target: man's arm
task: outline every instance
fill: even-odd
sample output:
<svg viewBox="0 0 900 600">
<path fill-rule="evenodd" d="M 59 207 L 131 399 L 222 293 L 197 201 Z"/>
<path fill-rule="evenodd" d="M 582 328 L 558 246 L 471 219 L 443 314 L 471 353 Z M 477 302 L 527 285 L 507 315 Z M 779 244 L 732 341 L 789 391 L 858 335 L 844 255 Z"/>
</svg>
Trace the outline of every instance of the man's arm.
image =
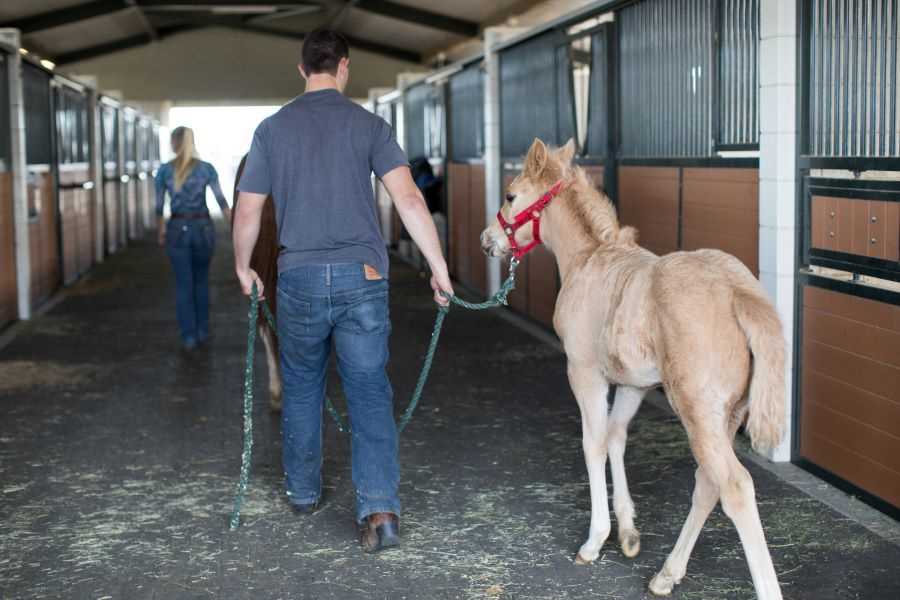
<svg viewBox="0 0 900 600">
<path fill-rule="evenodd" d="M 453 289 L 435 225 L 422 194 L 413 181 L 409 167 L 404 165 L 393 169 L 382 177 L 382 181 L 387 189 L 403 223 L 427 261 L 432 273 L 431 286 L 435 293 L 435 301 L 442 305 L 447 305 L 448 301 L 439 293 L 444 292 L 453 296 Z"/>
<path fill-rule="evenodd" d="M 255 281 L 261 299 L 264 293 L 263 284 L 256 272 L 250 268 L 251 257 L 259 235 L 261 223 L 261 217 L 267 195 L 240 191 L 234 217 L 233 238 L 236 273 L 240 281 L 243 293 L 249 296 Z"/>
</svg>

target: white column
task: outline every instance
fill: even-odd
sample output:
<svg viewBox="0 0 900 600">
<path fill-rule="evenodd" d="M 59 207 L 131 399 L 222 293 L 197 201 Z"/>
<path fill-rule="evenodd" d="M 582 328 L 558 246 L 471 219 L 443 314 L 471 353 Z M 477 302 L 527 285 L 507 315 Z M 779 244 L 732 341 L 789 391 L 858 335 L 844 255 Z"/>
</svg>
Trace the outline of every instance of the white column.
<svg viewBox="0 0 900 600">
<path fill-rule="evenodd" d="M 3 43 L 12 47 L 7 69 L 10 113 L 12 192 L 15 244 L 15 255 L 18 313 L 19 319 L 26 320 L 31 317 L 31 269 L 28 204 L 27 169 L 24 106 L 21 72 L 22 68 L 22 59 L 18 49 L 20 45 L 19 31 L 15 30 L 2 30 L 2 39 Z"/>
<path fill-rule="evenodd" d="M 760 129 L 759 252 L 760 280 L 773 301 L 783 324 L 786 341 L 785 409 L 788 417 L 785 437 L 769 457 L 776 462 L 790 461 L 792 410 L 794 315 L 794 293 L 797 268 L 795 261 L 795 244 L 797 233 L 795 218 L 797 173 L 796 156 L 798 141 L 796 106 L 798 83 L 796 53 L 798 33 L 797 20 L 797 0 L 761 0 L 759 64 L 760 84 Z"/>
<path fill-rule="evenodd" d="M 502 194 L 502 160 L 500 144 L 500 80 L 499 55 L 492 48 L 504 38 L 504 29 L 490 27 L 484 30 L 484 67 L 485 71 L 484 94 L 484 128 L 485 208 L 486 217 L 485 222 L 489 224 L 493 222 L 500 207 L 500 198 Z M 498 291 L 501 283 L 501 265 L 498 259 L 485 256 L 488 295 L 492 295 Z"/>
</svg>

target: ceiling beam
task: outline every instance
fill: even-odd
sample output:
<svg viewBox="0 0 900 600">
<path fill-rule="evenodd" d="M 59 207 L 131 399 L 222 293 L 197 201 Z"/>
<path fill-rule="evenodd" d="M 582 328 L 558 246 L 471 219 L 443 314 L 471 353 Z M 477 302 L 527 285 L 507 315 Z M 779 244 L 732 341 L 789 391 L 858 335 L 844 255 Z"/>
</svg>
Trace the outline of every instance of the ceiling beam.
<svg viewBox="0 0 900 600">
<path fill-rule="evenodd" d="M 59 66 L 103 56 L 128 49 L 153 43 L 154 39 L 149 33 L 143 33 L 106 43 L 77 50 L 55 56 L 53 60 Z M 157 39 L 161 40 L 177 33 L 201 28 L 202 26 L 190 24 L 191 25 L 178 25 L 157 29 Z"/>
<path fill-rule="evenodd" d="M 384 56 L 413 63 L 421 63 L 423 57 L 418 53 L 404 49 L 354 37 L 341 33 L 352 47 Z M 282 29 L 247 23 L 235 24 L 226 24 L 226 26 L 240 30 L 301 41 L 305 37 L 304 33 L 290 31 Z"/>
<path fill-rule="evenodd" d="M 0 23 L 0 27 L 19 29 L 22 34 L 26 34 L 41 31 L 77 22 L 130 8 L 129 4 L 123 0 L 96 0 L 87 3 L 50 11 L 12 21 Z"/>
<path fill-rule="evenodd" d="M 479 23 L 442 14 L 387 0 L 359 0 L 353 7 L 358 9 L 403 21 L 432 28 L 467 37 L 477 37 L 479 33 Z"/>
</svg>

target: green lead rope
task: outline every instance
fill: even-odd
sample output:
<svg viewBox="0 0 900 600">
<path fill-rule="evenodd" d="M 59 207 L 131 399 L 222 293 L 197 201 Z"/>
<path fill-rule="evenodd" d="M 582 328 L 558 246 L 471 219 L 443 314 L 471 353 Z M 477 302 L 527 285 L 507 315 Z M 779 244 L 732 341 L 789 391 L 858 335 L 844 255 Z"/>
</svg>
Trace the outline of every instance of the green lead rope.
<svg viewBox="0 0 900 600">
<path fill-rule="evenodd" d="M 247 349 L 244 376 L 243 413 L 243 447 L 239 480 L 229 524 L 231 530 L 238 529 L 240 522 L 240 514 L 249 480 L 253 440 L 253 428 L 252 419 L 255 345 L 257 334 L 257 325 L 260 309 L 273 333 L 277 332 L 275 320 L 267 304 L 260 302 L 257 286 L 255 282 L 251 291 L 248 319 Z M 416 385 L 408 406 L 401 415 L 397 423 L 398 431 L 403 431 L 410 421 L 419 402 L 430 373 L 444 322 L 450 308 L 449 306 L 439 306 L 429 344 Z M 478 303 L 467 302 L 457 297 L 442 293 L 453 304 L 469 310 L 484 310 L 508 304 L 508 295 L 515 289 L 515 275 L 519 262 L 515 257 L 510 262 L 509 275 L 496 293 L 486 301 Z M 340 414 L 327 394 L 325 398 L 325 406 L 340 431 L 346 433 L 350 431 L 350 425 Z"/>
</svg>

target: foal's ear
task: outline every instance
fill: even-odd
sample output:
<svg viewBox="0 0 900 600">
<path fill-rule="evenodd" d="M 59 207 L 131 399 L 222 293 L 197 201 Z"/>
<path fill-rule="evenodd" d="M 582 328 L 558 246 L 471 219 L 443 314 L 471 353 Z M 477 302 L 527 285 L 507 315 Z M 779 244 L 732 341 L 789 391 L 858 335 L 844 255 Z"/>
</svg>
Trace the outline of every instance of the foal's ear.
<svg viewBox="0 0 900 600">
<path fill-rule="evenodd" d="M 575 155 L 576 149 L 574 138 L 570 138 L 567 143 L 558 150 L 558 158 L 561 164 L 565 167 L 570 166 Z"/>
<path fill-rule="evenodd" d="M 540 175 L 546 166 L 549 156 L 549 152 L 545 144 L 540 139 L 535 138 L 527 154 L 524 165 L 524 172 L 527 176 L 536 177 Z"/>
</svg>

